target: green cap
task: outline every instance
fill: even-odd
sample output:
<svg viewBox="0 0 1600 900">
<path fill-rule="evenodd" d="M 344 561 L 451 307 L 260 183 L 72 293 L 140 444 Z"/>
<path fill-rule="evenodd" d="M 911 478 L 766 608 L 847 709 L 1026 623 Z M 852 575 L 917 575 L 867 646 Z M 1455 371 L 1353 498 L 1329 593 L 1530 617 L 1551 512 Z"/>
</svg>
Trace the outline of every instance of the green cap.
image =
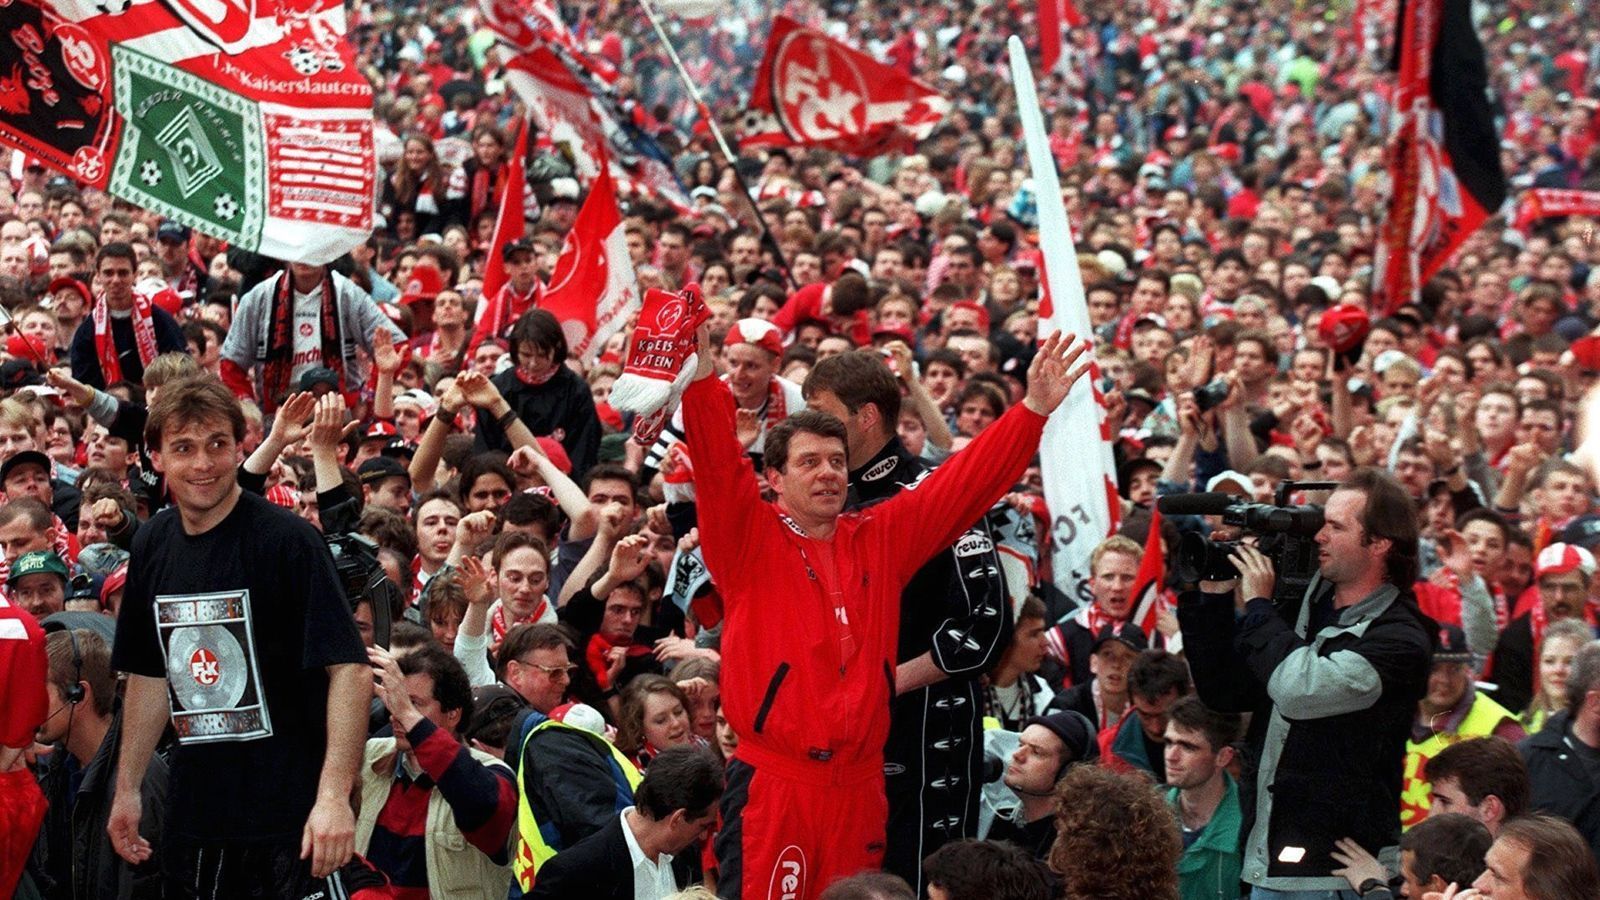
<svg viewBox="0 0 1600 900">
<path fill-rule="evenodd" d="M 48 551 L 32 551 L 22 555 L 12 564 L 9 578 L 14 580 L 24 576 L 42 573 L 56 575 L 65 582 L 69 579 L 68 568 L 56 553 Z"/>
</svg>

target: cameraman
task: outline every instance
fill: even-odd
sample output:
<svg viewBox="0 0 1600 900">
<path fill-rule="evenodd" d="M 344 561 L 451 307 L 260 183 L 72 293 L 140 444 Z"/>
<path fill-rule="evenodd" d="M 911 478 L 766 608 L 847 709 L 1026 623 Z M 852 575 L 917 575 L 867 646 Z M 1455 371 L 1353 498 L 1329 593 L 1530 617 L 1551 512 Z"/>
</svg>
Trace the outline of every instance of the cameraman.
<svg viewBox="0 0 1600 900">
<path fill-rule="evenodd" d="M 1398 865 L 1399 807 L 1404 749 L 1416 705 L 1425 692 L 1433 626 L 1418 610 L 1410 589 L 1417 576 L 1418 521 L 1415 507 L 1398 482 L 1387 473 L 1371 468 L 1354 472 L 1328 499 L 1323 527 L 1317 534 L 1320 567 L 1297 612 L 1277 608 L 1270 600 L 1276 579 L 1272 562 L 1253 546 L 1239 546 L 1232 556 L 1242 608 L 1236 610 L 1234 582 L 1205 582 L 1180 596 L 1178 615 L 1198 695 L 1209 707 L 1222 711 L 1253 711 L 1242 803 L 1246 815 L 1243 875 L 1257 899 L 1297 892 L 1332 897 L 1349 885 L 1334 874 L 1333 842 L 1347 834 L 1395 871 Z"/>
</svg>

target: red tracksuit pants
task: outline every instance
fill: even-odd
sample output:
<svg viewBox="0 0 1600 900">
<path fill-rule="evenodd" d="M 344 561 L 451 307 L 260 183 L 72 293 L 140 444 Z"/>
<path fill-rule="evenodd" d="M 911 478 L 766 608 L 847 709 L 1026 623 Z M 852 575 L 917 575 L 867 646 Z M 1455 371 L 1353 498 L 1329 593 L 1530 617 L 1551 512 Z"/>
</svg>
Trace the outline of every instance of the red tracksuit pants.
<svg viewBox="0 0 1600 900">
<path fill-rule="evenodd" d="M 888 811 L 881 760 L 847 766 L 827 762 L 794 760 L 750 747 L 740 747 L 728 768 L 728 786 L 722 805 L 723 827 L 716 840 L 719 875 L 719 896 L 728 900 L 812 900 L 835 881 L 864 871 L 881 869 Z"/>
</svg>

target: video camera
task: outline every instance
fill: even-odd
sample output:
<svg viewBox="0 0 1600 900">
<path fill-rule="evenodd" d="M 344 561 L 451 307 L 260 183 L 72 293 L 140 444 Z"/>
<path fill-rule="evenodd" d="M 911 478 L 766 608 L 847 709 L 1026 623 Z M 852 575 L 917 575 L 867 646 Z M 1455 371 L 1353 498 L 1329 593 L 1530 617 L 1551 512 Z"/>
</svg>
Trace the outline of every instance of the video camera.
<svg viewBox="0 0 1600 900">
<path fill-rule="evenodd" d="M 1314 539 L 1324 522 L 1324 512 L 1320 506 L 1287 504 L 1288 496 L 1299 490 L 1335 490 L 1339 482 L 1296 482 L 1285 480 L 1278 485 L 1273 504 L 1249 503 L 1230 493 L 1218 492 L 1167 495 L 1156 500 L 1158 509 L 1165 515 L 1218 515 L 1224 525 L 1235 526 L 1257 537 L 1256 547 L 1272 561 L 1276 576 L 1272 602 L 1282 610 L 1292 609 L 1299 603 L 1318 569 L 1318 549 Z M 1176 571 L 1181 582 L 1222 581 L 1238 578 L 1238 572 L 1229 557 L 1241 543 L 1237 541 L 1214 541 L 1192 531 L 1183 535 L 1178 545 Z"/>
<path fill-rule="evenodd" d="M 325 541 L 334 559 L 337 574 L 352 613 L 363 600 L 371 604 L 375 644 L 388 648 L 393 616 L 406 606 L 398 588 L 387 576 L 378 559 L 378 544 L 357 533 L 325 534 Z"/>
</svg>

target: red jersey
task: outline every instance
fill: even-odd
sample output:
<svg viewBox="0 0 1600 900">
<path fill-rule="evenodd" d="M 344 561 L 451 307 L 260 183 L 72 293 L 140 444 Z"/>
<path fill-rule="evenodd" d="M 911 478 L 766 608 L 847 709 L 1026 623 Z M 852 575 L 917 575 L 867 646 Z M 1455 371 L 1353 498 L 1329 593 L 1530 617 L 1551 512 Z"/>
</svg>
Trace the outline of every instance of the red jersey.
<svg viewBox="0 0 1600 900">
<path fill-rule="evenodd" d="M 32 615 L 14 605 L 0 592 L 0 683 L 7 685 L 7 702 L 0 706 L 0 747 L 25 748 L 32 744 L 36 730 L 46 717 L 48 710 L 48 700 L 45 688 L 47 671 L 45 635 Z"/>
<path fill-rule="evenodd" d="M 733 397 L 719 379 L 695 381 L 685 393 L 682 411 L 695 477 L 703 555 L 726 607 L 721 690 L 725 712 L 740 741 L 740 753 L 794 760 L 828 761 L 847 770 L 880 772 L 894 685 L 900 594 L 917 569 L 969 529 L 1019 478 L 1037 446 L 1045 419 L 1018 403 L 967 448 L 917 484 L 882 503 L 841 515 L 831 541 L 809 538 L 775 505 L 761 502 L 755 472 L 735 438 Z"/>
</svg>

